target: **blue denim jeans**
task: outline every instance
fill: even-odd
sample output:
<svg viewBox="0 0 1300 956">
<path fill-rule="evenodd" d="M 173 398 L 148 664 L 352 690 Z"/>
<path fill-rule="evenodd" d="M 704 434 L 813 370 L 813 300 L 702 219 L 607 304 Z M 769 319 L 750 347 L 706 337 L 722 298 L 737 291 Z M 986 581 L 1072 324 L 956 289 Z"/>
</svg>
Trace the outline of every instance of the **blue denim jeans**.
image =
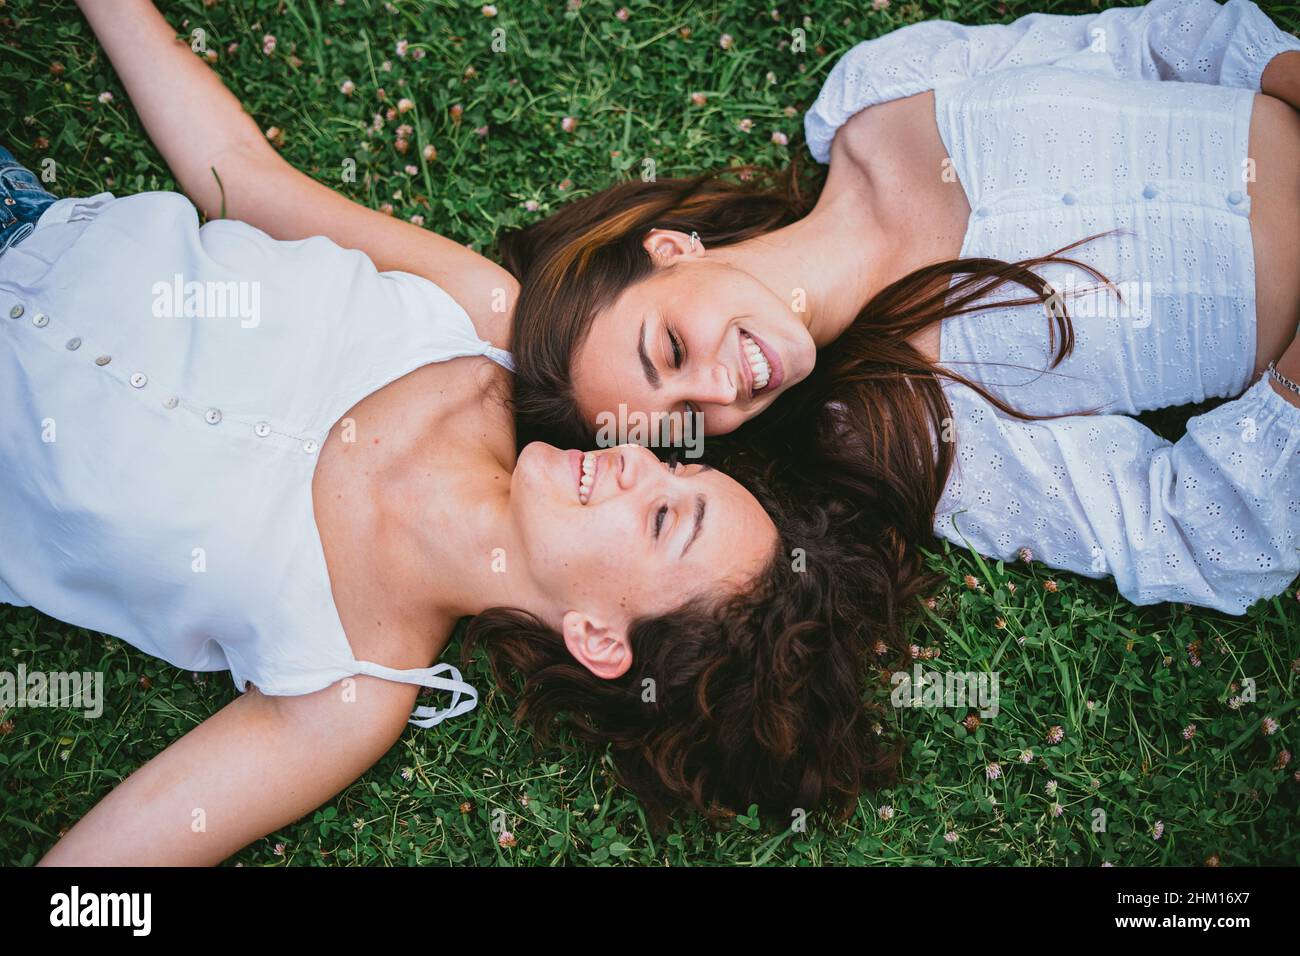
<svg viewBox="0 0 1300 956">
<path fill-rule="evenodd" d="M 32 232 L 37 221 L 48 206 L 56 201 L 56 197 L 43 188 L 35 175 L 19 163 L 11 153 L 0 146 L 0 255 Z"/>
</svg>

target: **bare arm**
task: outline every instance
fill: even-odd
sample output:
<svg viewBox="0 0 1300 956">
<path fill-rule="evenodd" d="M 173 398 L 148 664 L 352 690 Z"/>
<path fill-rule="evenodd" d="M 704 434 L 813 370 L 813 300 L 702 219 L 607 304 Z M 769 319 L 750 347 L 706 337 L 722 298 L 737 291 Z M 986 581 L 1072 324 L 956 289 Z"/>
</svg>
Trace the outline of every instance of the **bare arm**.
<svg viewBox="0 0 1300 956">
<path fill-rule="evenodd" d="M 1280 54 L 1272 59 L 1261 75 L 1261 91 L 1284 101 L 1294 108 L 1300 111 L 1300 51 L 1288 51 Z"/>
<path fill-rule="evenodd" d="M 293 240 L 322 234 L 340 245 L 365 252 L 381 270 L 403 271 L 423 276 L 447 291 L 468 312 L 480 335 L 500 347 L 509 347 L 509 317 L 519 287 L 512 276 L 497 264 L 450 239 L 363 207 L 288 165 L 267 142 L 254 121 L 216 75 L 174 32 L 149 0 L 77 0 L 118 73 L 143 124 L 186 194 L 209 216 L 220 215 L 224 198 L 226 215 L 249 223 L 278 239 Z"/>
<path fill-rule="evenodd" d="M 402 733 L 419 688 L 362 675 L 355 677 L 354 694 L 344 695 L 344 681 L 310 695 L 271 698 L 251 689 L 162 751 L 108 794 L 51 849 L 38 865 L 215 865 L 255 840 L 303 816 L 354 781 L 392 746 Z"/>
</svg>

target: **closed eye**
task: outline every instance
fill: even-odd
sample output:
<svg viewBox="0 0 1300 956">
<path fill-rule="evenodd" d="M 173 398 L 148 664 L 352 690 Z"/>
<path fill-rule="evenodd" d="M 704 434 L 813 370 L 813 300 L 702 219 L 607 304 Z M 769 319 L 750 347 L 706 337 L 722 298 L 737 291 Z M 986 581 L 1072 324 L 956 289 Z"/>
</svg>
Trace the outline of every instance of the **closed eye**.
<svg viewBox="0 0 1300 956">
<path fill-rule="evenodd" d="M 680 368 L 684 359 L 684 350 L 680 341 L 670 328 L 667 332 L 673 356 L 672 368 Z"/>
<path fill-rule="evenodd" d="M 656 513 L 653 526 L 654 530 L 654 536 L 657 540 L 660 536 L 660 532 L 668 511 L 667 505 L 661 505 Z"/>
</svg>

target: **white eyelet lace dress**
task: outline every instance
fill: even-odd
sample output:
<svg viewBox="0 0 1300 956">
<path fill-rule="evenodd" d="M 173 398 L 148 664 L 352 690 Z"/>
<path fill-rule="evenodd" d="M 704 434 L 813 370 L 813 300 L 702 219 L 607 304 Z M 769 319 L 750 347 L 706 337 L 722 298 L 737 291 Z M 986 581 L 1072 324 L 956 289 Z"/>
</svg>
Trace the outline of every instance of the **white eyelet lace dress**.
<svg viewBox="0 0 1300 956">
<path fill-rule="evenodd" d="M 1046 564 L 1092 577 L 1113 576 L 1119 591 L 1135 605 L 1177 600 L 1240 615 L 1259 598 L 1279 594 L 1300 572 L 1300 412 L 1261 378 L 1252 384 L 1255 355 L 1255 278 L 1246 181 L 1249 121 L 1260 75 L 1273 55 L 1300 47 L 1250 2 L 1158 2 L 1079 17 L 1033 14 L 1006 25 L 967 27 L 940 21 L 917 24 L 855 47 L 837 63 L 805 122 L 810 148 L 825 163 L 835 129 L 866 106 L 933 89 L 937 127 L 972 210 L 960 255 L 1011 260 L 1042 255 L 1090 235 L 1118 230 L 1065 254 L 1094 266 L 1123 292 L 1073 295 L 1097 284 L 1081 270 L 1056 265 L 1036 270 L 1062 292 L 1077 334 L 1073 354 L 1049 371 L 1048 319 L 1042 306 L 997 307 L 943 322 L 939 361 L 1025 413 L 1068 416 L 1030 423 L 1005 414 L 965 385 L 946 382 L 957 456 L 934 519 L 936 534 L 986 555 L 1011 560 L 1024 546 Z M 1171 444 L 1128 415 L 1148 409 L 1239 396 L 1189 421 L 1185 437 Z M 1024 295 L 1018 286 L 999 298 Z"/>
<path fill-rule="evenodd" d="M 421 365 L 479 354 L 509 367 L 509 357 L 478 338 L 466 312 L 436 285 L 411 274 L 377 271 L 367 256 L 322 238 L 282 243 L 241 222 L 219 220 L 200 226 L 192 203 L 175 193 L 148 193 L 121 198 L 107 194 L 59 200 L 47 209 L 34 232 L 0 256 L 0 582 L 0 602 L 31 606 L 72 624 L 104 632 L 188 671 L 229 671 L 241 693 L 249 681 L 267 695 L 302 695 L 359 673 L 451 692 L 448 707 L 417 706 L 410 722 L 426 727 L 474 708 L 478 696 L 450 663 L 403 671 L 355 658 L 336 611 L 312 504 L 311 485 L 319 450 L 332 426 L 360 399 Z"/>
</svg>

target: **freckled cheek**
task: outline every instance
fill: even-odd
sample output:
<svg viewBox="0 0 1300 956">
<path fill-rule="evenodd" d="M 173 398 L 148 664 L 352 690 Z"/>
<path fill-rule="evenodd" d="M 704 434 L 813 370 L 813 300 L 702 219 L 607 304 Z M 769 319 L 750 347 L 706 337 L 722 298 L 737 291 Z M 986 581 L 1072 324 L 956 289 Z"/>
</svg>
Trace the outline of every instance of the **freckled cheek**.
<svg viewBox="0 0 1300 956">
<path fill-rule="evenodd" d="M 721 299 L 711 297 L 702 303 L 698 315 L 697 328 L 703 341 L 698 344 L 699 348 L 715 352 L 723 345 L 722 336 L 728 324 L 734 303 Z"/>
<path fill-rule="evenodd" d="M 589 589 L 607 587 L 618 580 L 618 576 L 628 570 L 633 563 L 624 544 L 628 539 L 624 519 L 614 509 L 588 506 L 567 513 L 554 531 L 564 543 L 557 554 L 572 575 Z"/>
<path fill-rule="evenodd" d="M 632 528 L 624 521 L 593 536 L 593 551 L 588 557 L 593 579 L 599 579 L 602 588 L 610 592 L 637 594 L 652 569 L 651 556 L 638 546 L 637 528 Z"/>
<path fill-rule="evenodd" d="M 566 573 L 570 581 L 571 592 L 578 601 L 607 609 L 612 601 L 625 609 L 640 610 L 645 604 L 646 583 L 643 579 L 644 573 L 638 569 L 630 557 L 614 555 L 602 555 L 597 558 L 588 557 L 581 562 L 572 564 Z"/>
</svg>

